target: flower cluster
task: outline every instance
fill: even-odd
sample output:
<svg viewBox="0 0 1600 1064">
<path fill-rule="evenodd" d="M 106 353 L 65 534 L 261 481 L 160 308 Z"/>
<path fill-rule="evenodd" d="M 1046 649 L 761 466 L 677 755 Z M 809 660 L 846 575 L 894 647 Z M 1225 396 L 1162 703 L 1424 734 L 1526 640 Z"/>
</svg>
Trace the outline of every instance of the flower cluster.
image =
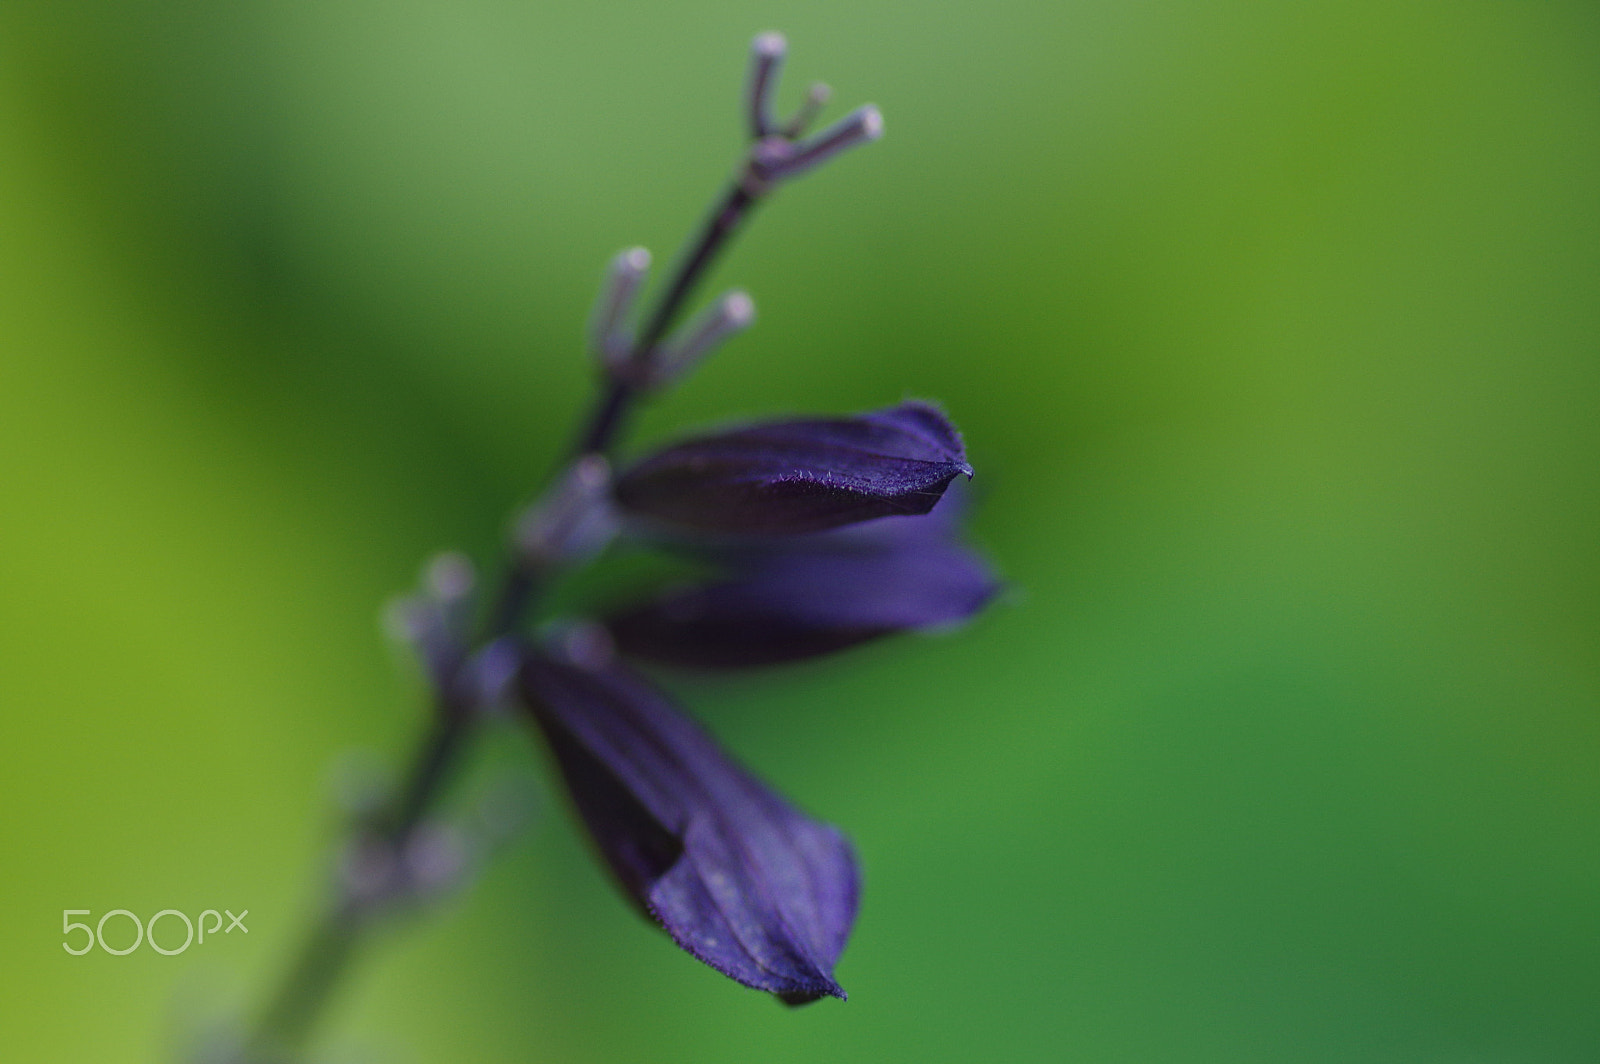
<svg viewBox="0 0 1600 1064">
<path fill-rule="evenodd" d="M 850 845 L 835 828 L 808 818 L 739 766 L 622 659 L 632 657 L 692 666 L 731 667 L 800 660 L 900 630 L 947 625 L 968 617 L 990 597 L 996 585 L 981 562 L 955 542 L 950 514 L 932 511 L 953 478 L 971 474 L 955 430 L 931 405 L 912 402 L 854 418 L 772 422 L 689 440 L 645 458 L 616 477 L 612 497 L 625 523 L 712 564 L 716 575 L 616 611 L 600 619 L 608 638 L 569 639 L 524 652 L 517 691 L 550 744 L 575 805 L 619 883 L 687 951 L 737 981 L 796 1003 L 845 994 L 831 975 L 856 915 L 859 877 Z"/>
<path fill-rule="evenodd" d="M 614 259 L 593 320 L 593 345 L 607 387 L 565 473 L 517 525 L 517 563 L 489 622 L 490 642 L 475 656 L 448 648 L 466 642 L 464 630 L 429 655 L 440 691 L 470 689 L 445 704 L 473 704 L 488 687 L 526 712 L 546 740 L 574 805 L 605 862 L 629 896 L 691 954 L 731 978 L 795 1004 L 845 994 L 832 974 L 856 918 L 860 874 L 850 844 L 838 829 L 808 817 L 738 764 L 637 670 L 636 660 L 710 669 L 768 665 L 826 654 L 895 632 L 955 625 L 982 607 L 997 587 L 986 566 L 959 543 L 955 499 L 940 505 L 953 481 L 972 476 L 960 436 L 939 408 L 916 400 L 857 416 L 769 421 L 690 438 L 629 463 L 616 463 L 611 452 L 632 402 L 679 379 L 724 338 L 751 322 L 755 310 L 747 294 L 729 293 L 684 327 L 673 329 L 674 317 L 705 268 L 751 206 L 783 181 L 882 131 L 876 108 L 864 108 L 808 141 L 804 134 L 827 93 L 813 88 L 799 116 L 782 124 L 771 118 L 769 100 L 785 45 L 770 33 L 755 40 L 747 110 L 752 143 L 744 167 L 650 316 L 634 315 L 651 261 L 644 249 L 629 249 Z M 521 620 L 552 577 L 594 557 L 620 538 L 690 557 L 698 575 L 587 619 L 547 624 L 538 638 L 523 634 Z"/>
</svg>

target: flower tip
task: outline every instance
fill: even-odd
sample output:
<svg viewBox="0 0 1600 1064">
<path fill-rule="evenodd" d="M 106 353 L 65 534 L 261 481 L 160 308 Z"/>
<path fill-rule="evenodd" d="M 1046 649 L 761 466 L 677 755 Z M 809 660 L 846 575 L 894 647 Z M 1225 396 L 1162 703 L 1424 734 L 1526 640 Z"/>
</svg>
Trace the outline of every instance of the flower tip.
<svg viewBox="0 0 1600 1064">
<path fill-rule="evenodd" d="M 625 359 L 631 350 L 631 338 L 627 324 L 636 297 L 647 276 L 652 257 L 646 248 L 635 246 L 619 252 L 610 260 L 591 320 L 591 340 L 595 351 L 608 366 Z"/>
<path fill-rule="evenodd" d="M 616 269 L 625 270 L 631 273 L 642 274 L 648 271 L 652 261 L 650 252 L 641 245 L 626 249 L 618 254 L 615 261 Z"/>
<path fill-rule="evenodd" d="M 730 327 L 740 329 L 747 327 L 755 320 L 755 305 L 750 295 L 743 290 L 735 290 L 725 296 L 722 303 L 722 314 Z"/>
<path fill-rule="evenodd" d="M 848 995 L 835 981 L 829 979 L 825 989 L 814 991 L 779 992 L 776 996 L 783 1004 L 793 1007 L 797 1007 L 813 1003 L 820 1000 L 824 997 L 833 997 L 843 1001 L 848 1001 Z"/>
<path fill-rule="evenodd" d="M 472 592 L 475 581 L 475 572 L 471 560 L 459 552 L 445 552 L 430 560 L 425 573 L 424 582 L 430 593 L 441 601 L 455 601 L 464 598 Z"/>
<path fill-rule="evenodd" d="M 757 57 L 770 60 L 781 58 L 787 53 L 787 42 L 785 36 L 778 32 L 765 32 L 757 35 L 752 42 L 752 53 Z"/>
<path fill-rule="evenodd" d="M 881 112 L 876 105 L 867 105 L 860 110 L 860 126 L 863 138 L 867 140 L 876 140 L 882 137 L 884 125 Z"/>
</svg>

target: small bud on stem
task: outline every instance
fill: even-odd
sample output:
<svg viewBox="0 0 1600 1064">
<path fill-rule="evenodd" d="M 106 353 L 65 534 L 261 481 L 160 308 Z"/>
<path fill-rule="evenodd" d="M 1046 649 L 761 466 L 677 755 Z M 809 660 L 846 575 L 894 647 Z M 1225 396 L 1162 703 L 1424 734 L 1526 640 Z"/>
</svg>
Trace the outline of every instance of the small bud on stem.
<svg viewBox="0 0 1600 1064">
<path fill-rule="evenodd" d="M 814 83 L 794 117 L 781 125 L 772 118 L 772 98 L 788 45 L 781 33 L 762 33 L 752 40 L 750 72 L 744 101 L 751 144 L 742 170 L 682 258 L 670 282 L 635 337 L 625 324 L 650 260 L 641 248 L 622 253 L 614 260 L 597 306 L 593 339 L 611 386 L 580 437 L 578 454 L 606 452 L 637 394 L 675 380 L 731 333 L 749 324 L 754 306 L 743 293 L 733 293 L 683 332 L 675 344 L 665 339 L 696 287 L 752 209 L 780 182 L 809 171 L 853 146 L 879 138 L 884 127 L 880 111 L 873 105 L 862 106 L 822 133 L 806 141 L 799 140 L 831 95 L 827 85 Z"/>
<path fill-rule="evenodd" d="M 610 470 L 607 460 L 598 454 L 588 454 L 574 461 L 557 485 L 542 499 L 526 510 L 516 526 L 515 541 L 524 569 L 539 572 L 591 557 L 608 543 L 615 531 L 615 521 L 610 508 Z"/>
<path fill-rule="evenodd" d="M 726 294 L 714 304 L 707 308 L 683 329 L 676 340 L 665 345 L 655 360 L 648 385 L 654 389 L 666 386 L 684 375 L 728 338 L 749 327 L 755 319 L 755 303 L 745 291 L 737 290 Z"/>
<path fill-rule="evenodd" d="M 806 97 L 795 114 L 781 131 L 782 135 L 791 141 L 801 137 L 815 120 L 831 97 L 831 89 L 827 84 L 819 82 L 813 84 L 808 91 Z"/>
<path fill-rule="evenodd" d="M 751 43 L 751 71 L 746 96 L 748 120 L 752 139 L 759 139 L 773 132 L 771 112 L 771 96 L 788 46 L 782 34 L 769 32 L 757 35 Z"/>
<path fill-rule="evenodd" d="M 638 293 L 647 277 L 651 262 L 650 252 L 642 247 L 632 247 L 621 252 L 611 260 L 596 306 L 591 325 L 591 342 L 596 352 L 608 365 L 631 355 L 632 337 L 629 323 Z"/>
</svg>

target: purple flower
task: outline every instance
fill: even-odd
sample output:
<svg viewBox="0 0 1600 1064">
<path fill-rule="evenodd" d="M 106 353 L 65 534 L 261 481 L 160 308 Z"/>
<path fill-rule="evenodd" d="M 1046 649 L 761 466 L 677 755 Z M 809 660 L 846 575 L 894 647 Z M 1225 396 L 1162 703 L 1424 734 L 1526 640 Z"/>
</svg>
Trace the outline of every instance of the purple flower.
<svg viewBox="0 0 1600 1064">
<path fill-rule="evenodd" d="M 954 480 L 973 476 L 958 432 L 937 406 L 915 401 L 851 417 L 773 420 L 693 437 L 657 451 L 610 475 L 612 450 L 637 400 L 673 385 L 720 343 L 749 325 L 756 311 L 748 294 L 730 291 L 680 327 L 690 295 L 750 209 L 784 182 L 882 133 L 882 117 L 870 104 L 813 137 L 806 134 L 828 92 L 814 85 L 798 114 L 784 122 L 772 114 L 772 92 L 786 48 L 781 35 L 762 33 L 754 42 L 746 111 L 751 143 L 740 172 L 685 251 L 650 313 L 635 313 L 651 262 L 647 251 L 632 247 L 614 258 L 596 308 L 592 340 L 606 388 L 582 430 L 568 472 L 517 526 L 520 563 L 496 604 L 494 631 L 508 633 L 553 572 L 590 560 L 617 534 L 693 557 L 707 573 L 702 580 L 611 609 L 567 638 L 510 653 L 514 690 L 548 740 L 579 815 L 620 885 L 683 949 L 731 978 L 795 1004 L 845 994 L 833 974 L 856 915 L 860 878 L 852 848 L 839 830 L 803 814 L 730 759 L 705 733 L 626 663 L 630 659 L 715 667 L 773 664 L 817 656 L 899 631 L 950 626 L 968 618 L 992 597 L 998 585 L 985 564 L 959 543 L 955 505 L 940 503 Z"/>
<path fill-rule="evenodd" d="M 798 1005 L 825 996 L 846 997 L 832 974 L 856 914 L 859 877 L 850 844 L 837 829 L 804 816 L 725 755 L 707 735 L 646 682 L 616 664 L 587 669 L 533 653 L 526 658 L 519 677 L 521 693 L 550 744 L 572 798 L 606 862 L 630 896 L 661 923 L 681 948 L 734 980 Z"/>
<path fill-rule="evenodd" d="M 671 587 L 650 600 L 611 612 L 603 621 L 620 651 L 662 663 L 699 667 L 735 667 L 778 663 L 818 656 L 896 632 L 950 627 L 972 616 L 991 599 L 1000 586 L 984 562 L 956 541 L 956 500 L 946 499 L 936 510 L 924 516 L 880 519 L 852 527 L 804 536 L 718 544 L 698 552 L 721 572 L 719 576 L 699 583 Z"/>
<path fill-rule="evenodd" d="M 837 828 L 809 817 L 742 768 L 628 663 L 631 658 L 710 667 L 774 664 L 813 657 L 903 630 L 947 627 L 968 618 L 992 597 L 998 585 L 984 563 L 960 544 L 951 484 L 971 474 L 960 435 L 938 407 L 915 401 L 852 417 L 776 420 L 691 438 L 660 450 L 613 475 L 615 453 L 639 403 L 679 382 L 715 348 L 753 323 L 756 307 L 747 292 L 729 291 L 689 318 L 699 287 L 754 207 L 791 179 L 883 134 L 883 117 L 868 104 L 815 135 L 809 132 L 829 94 L 819 83 L 787 121 L 774 116 L 771 97 L 787 47 L 781 35 L 764 32 L 753 41 L 745 111 L 751 143 L 735 175 L 660 285 L 647 285 L 651 255 L 637 246 L 614 256 L 595 309 L 590 340 L 602 384 L 555 476 L 518 517 L 500 582 L 479 613 L 471 566 L 453 555 L 430 567 L 423 591 L 391 610 L 395 633 L 413 643 L 427 669 L 436 713 L 406 776 L 384 808 L 362 814 L 335 901 L 256 1027 L 228 1058 L 299 1059 L 319 1006 L 372 914 L 458 876 L 461 862 L 440 850 L 432 811 L 485 709 L 515 700 L 545 736 L 574 805 L 604 860 L 630 898 L 687 952 L 738 982 L 795 1005 L 845 993 L 833 975 L 857 913 L 861 877 L 851 845 Z M 550 613 L 569 576 L 627 536 L 696 559 L 704 576 L 533 640 L 528 627 Z M 648 288 L 658 293 L 646 309 L 638 297 Z"/>
<path fill-rule="evenodd" d="M 748 666 L 809 658 L 894 632 L 954 625 L 983 607 L 999 586 L 985 565 L 957 541 L 958 499 L 933 509 L 957 474 L 971 475 L 958 434 L 942 413 L 927 404 L 910 402 L 859 417 L 771 422 L 693 439 L 644 459 L 618 479 L 613 493 L 625 519 L 674 532 L 663 544 L 709 564 L 714 576 L 612 612 L 600 621 L 610 639 L 577 640 L 568 651 L 530 650 L 523 657 L 515 687 L 548 741 L 577 810 L 623 890 L 688 952 L 729 977 L 794 1004 L 845 994 L 832 975 L 855 918 L 860 877 L 850 844 L 836 828 L 807 817 L 733 761 L 661 693 L 616 658 L 621 655 L 699 666 Z"/>
<path fill-rule="evenodd" d="M 692 439 L 658 452 L 621 474 L 616 485 L 617 502 L 632 515 L 668 526 L 697 532 L 751 535 L 811 533 L 882 516 L 928 514 L 956 475 L 972 476 L 958 433 L 940 411 L 925 403 L 911 401 L 853 418 L 776 421 Z"/>
</svg>

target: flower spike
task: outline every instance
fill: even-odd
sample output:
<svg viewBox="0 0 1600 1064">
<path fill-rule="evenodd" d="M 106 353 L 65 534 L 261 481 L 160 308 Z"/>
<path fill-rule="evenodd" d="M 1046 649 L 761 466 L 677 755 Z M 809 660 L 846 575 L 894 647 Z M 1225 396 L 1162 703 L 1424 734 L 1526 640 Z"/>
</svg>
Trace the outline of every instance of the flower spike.
<svg viewBox="0 0 1600 1064">
<path fill-rule="evenodd" d="M 483 830 L 441 822 L 435 811 L 473 736 L 491 714 L 512 709 L 543 734 L 575 810 L 625 893 L 684 950 L 731 979 L 793 1005 L 846 994 L 833 975 L 857 914 L 861 877 L 851 843 L 837 828 L 805 814 L 738 764 L 667 697 L 631 670 L 633 658 L 718 668 L 795 661 L 903 630 L 946 628 L 974 614 L 1000 587 L 986 563 L 959 542 L 956 498 L 933 512 L 958 476 L 972 477 L 960 435 L 939 408 L 913 400 L 858 416 L 770 421 L 687 439 L 613 473 L 613 458 L 638 400 L 676 380 L 755 316 L 746 292 L 729 291 L 683 326 L 703 283 L 755 208 L 777 185 L 883 133 L 878 108 L 863 106 L 817 135 L 809 132 L 831 94 L 818 82 L 787 121 L 774 118 L 773 100 L 788 46 L 782 34 L 755 37 L 742 105 L 749 138 L 736 172 L 641 314 L 637 304 L 652 262 L 645 248 L 628 248 L 611 259 L 588 327 L 603 385 L 552 478 L 515 520 L 497 587 L 480 607 L 474 570 L 460 555 L 444 555 L 426 570 L 419 589 L 389 609 L 388 624 L 418 654 L 430 684 L 434 714 L 404 778 L 361 799 L 325 914 L 249 1034 L 218 1048 L 232 1061 L 300 1060 L 328 994 L 377 913 L 462 885 L 488 846 L 514 827 L 518 806 L 486 807 Z M 625 532 L 690 557 L 694 582 L 599 612 L 560 617 L 569 576 Z"/>
</svg>

